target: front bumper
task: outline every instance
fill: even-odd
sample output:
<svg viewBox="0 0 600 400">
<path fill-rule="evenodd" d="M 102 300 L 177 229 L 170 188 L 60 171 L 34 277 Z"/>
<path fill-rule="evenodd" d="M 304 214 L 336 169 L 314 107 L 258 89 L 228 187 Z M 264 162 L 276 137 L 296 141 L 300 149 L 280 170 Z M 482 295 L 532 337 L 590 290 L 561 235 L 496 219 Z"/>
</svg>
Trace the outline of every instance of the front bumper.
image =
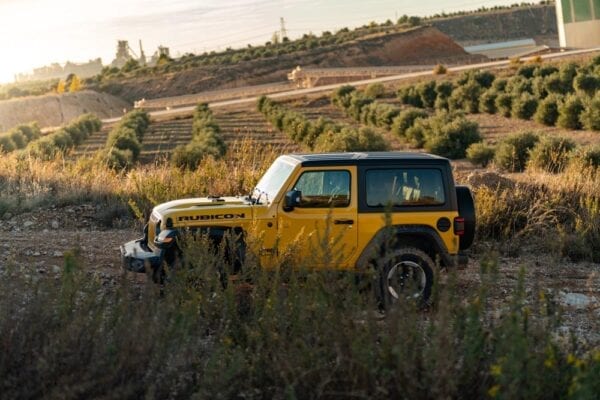
<svg viewBox="0 0 600 400">
<path fill-rule="evenodd" d="M 148 247 L 144 239 L 142 238 L 124 244 L 120 247 L 122 263 L 123 268 L 130 271 L 142 273 L 146 272 L 146 267 L 150 267 L 153 269 L 160 266 L 163 260 L 164 250 L 158 250 L 154 251 Z"/>
</svg>

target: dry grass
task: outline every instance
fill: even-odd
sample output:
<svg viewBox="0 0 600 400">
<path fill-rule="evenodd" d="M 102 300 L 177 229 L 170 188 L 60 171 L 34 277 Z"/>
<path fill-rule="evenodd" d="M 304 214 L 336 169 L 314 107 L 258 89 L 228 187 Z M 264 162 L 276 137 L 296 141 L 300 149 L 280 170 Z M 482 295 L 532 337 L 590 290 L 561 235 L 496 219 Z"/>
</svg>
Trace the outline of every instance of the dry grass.
<svg viewBox="0 0 600 400">
<path fill-rule="evenodd" d="M 185 171 L 169 166 L 166 161 L 159 161 L 152 165 L 139 166 L 128 171 L 116 172 L 103 163 L 100 158 L 91 156 L 80 157 L 75 162 L 69 162 L 61 157 L 47 162 L 28 157 L 6 156 L 0 159 L 0 215 L 9 212 L 13 214 L 29 210 L 40 205 L 54 205 L 77 204 L 88 201 L 100 203 L 121 202 L 125 204 L 133 202 L 146 214 L 155 204 L 176 198 L 208 195 L 247 194 L 264 171 L 278 155 L 286 151 L 284 146 L 261 146 L 261 152 L 256 152 L 253 141 L 241 140 L 231 144 L 228 154 L 222 159 L 218 160 L 208 157 L 194 171 Z"/>
</svg>

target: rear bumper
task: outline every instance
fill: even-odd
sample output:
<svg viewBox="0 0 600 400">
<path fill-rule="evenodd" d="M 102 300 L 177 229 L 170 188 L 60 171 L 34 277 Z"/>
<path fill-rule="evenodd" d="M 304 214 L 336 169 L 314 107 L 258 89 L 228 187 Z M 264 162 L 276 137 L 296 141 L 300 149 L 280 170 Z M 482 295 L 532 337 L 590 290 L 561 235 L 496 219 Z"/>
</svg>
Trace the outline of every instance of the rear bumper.
<svg viewBox="0 0 600 400">
<path fill-rule="evenodd" d="M 129 271 L 141 273 L 146 272 L 146 267 L 156 268 L 162 263 L 163 257 L 163 250 L 154 251 L 148 247 L 143 238 L 126 243 L 120 247 L 122 264 L 123 268 Z"/>
</svg>

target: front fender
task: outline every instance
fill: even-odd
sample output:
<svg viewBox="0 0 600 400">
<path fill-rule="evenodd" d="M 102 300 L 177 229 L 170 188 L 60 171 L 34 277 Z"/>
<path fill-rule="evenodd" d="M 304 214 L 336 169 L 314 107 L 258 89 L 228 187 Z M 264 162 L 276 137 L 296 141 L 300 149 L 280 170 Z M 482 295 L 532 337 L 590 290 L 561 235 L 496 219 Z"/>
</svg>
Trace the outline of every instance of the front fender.
<svg viewBox="0 0 600 400">
<path fill-rule="evenodd" d="M 174 229 L 167 229 L 160 232 L 158 236 L 154 240 L 154 244 L 157 248 L 164 249 L 168 249 L 175 245 L 177 241 L 179 234 L 178 230 Z"/>
</svg>

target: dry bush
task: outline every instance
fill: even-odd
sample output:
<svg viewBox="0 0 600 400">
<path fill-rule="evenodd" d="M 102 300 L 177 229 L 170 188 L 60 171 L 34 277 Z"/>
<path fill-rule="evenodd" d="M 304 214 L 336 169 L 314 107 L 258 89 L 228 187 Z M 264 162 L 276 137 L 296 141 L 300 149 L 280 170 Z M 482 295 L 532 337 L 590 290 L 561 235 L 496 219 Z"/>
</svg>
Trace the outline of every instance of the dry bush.
<svg viewBox="0 0 600 400">
<path fill-rule="evenodd" d="M 1 359 L 0 393 L 7 398 L 207 398 L 342 398 L 361 397 L 373 399 L 406 398 L 486 398 L 490 392 L 510 398 L 563 398 L 570 394 L 584 399 L 587 392 L 593 393 L 600 364 L 597 350 L 588 352 L 566 340 L 558 330 L 560 313 L 548 312 L 556 306 L 550 291 L 542 289 L 529 299 L 526 295 L 523 270 L 504 308 L 492 314 L 490 293 L 498 279 L 498 257 L 491 254 L 482 258 L 478 288 L 468 294 L 454 283 L 454 277 L 436 285 L 434 306 L 425 312 L 412 300 L 401 301 L 384 314 L 377 311 L 370 287 L 373 270 L 357 279 L 356 275 L 305 268 L 312 260 L 265 272 L 252 257 L 244 262 L 240 279 L 223 282 L 220 277 L 231 268 L 222 252 L 203 239 L 185 242 L 189 257 L 162 288 L 133 286 L 124 274 L 111 288 L 87 271 L 77 250 L 67 253 L 61 273 L 49 277 L 34 275 L 25 268 L 14 266 L 2 271 L 0 298 Z"/>
</svg>

